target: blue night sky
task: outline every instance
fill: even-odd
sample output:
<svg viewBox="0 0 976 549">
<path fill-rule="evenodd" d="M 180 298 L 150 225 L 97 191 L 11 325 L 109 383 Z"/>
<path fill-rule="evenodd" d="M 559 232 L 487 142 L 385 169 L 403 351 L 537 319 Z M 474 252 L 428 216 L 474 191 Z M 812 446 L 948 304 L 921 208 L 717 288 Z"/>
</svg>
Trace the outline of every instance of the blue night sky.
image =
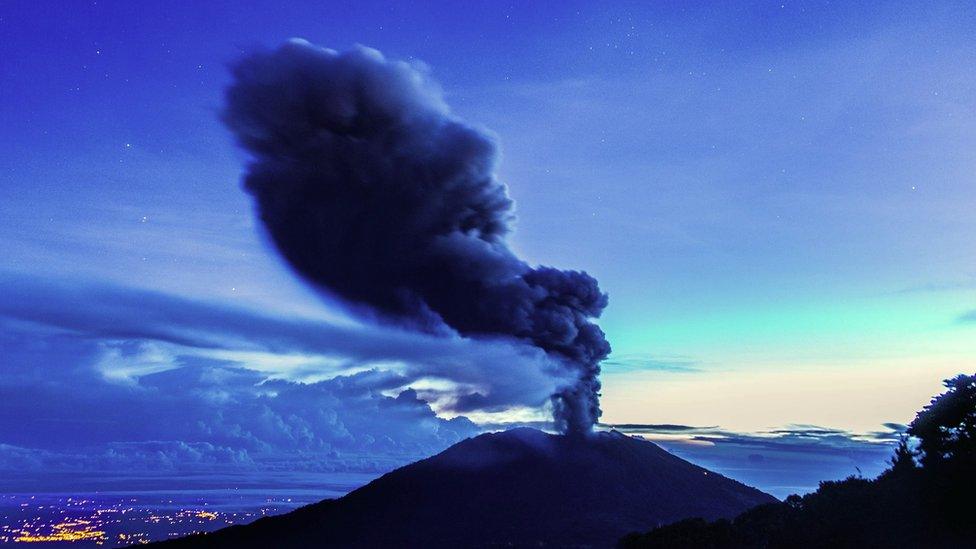
<svg viewBox="0 0 976 549">
<path fill-rule="evenodd" d="M 862 4 L 785 1 L 721 6 L 692 3 L 481 3 L 263 2 L 100 2 L 3 2 L 0 12 L 0 469 L 45 477 L 53 471 L 239 474 L 268 479 L 272 472 L 377 472 L 431 453 L 496 423 L 544 420 L 547 412 L 531 406 L 550 382 L 534 369 L 502 366 L 534 358 L 501 343 L 418 335 L 363 323 L 325 302 L 288 268 L 264 235 L 240 180 L 247 157 L 219 119 L 231 62 L 294 37 L 341 51 L 362 43 L 390 58 L 423 61 L 456 116 L 496 134 L 502 150 L 499 175 L 516 203 L 518 221 L 510 245 L 527 262 L 588 271 L 611 297 L 600 323 L 615 351 L 604 364 L 603 422 L 628 425 L 681 455 L 780 496 L 855 472 L 878 473 L 894 435 L 953 373 L 972 372 L 976 356 L 976 185 L 976 8 L 964 2 Z M 457 415 L 437 400 L 454 389 L 437 372 L 464 370 L 463 384 L 497 383 L 513 406 Z"/>
</svg>

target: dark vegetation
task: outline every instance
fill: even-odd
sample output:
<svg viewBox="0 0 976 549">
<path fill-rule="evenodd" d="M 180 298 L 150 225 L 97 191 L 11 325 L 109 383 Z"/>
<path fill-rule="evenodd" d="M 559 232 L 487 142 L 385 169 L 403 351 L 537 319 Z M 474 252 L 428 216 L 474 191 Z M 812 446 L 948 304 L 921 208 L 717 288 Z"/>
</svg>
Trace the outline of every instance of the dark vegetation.
<svg viewBox="0 0 976 549">
<path fill-rule="evenodd" d="M 650 548 L 738 549 L 911 547 L 924 548 L 976 547 L 976 376 L 960 375 L 944 382 L 948 390 L 919 412 L 897 447 L 889 469 L 873 481 L 854 477 L 842 481 L 823 482 L 815 493 L 804 496 L 790 496 L 785 502 L 763 505 L 743 513 L 733 520 L 706 521 L 700 518 L 683 520 L 642 534 L 631 534 L 620 541 L 623 549 Z"/>
</svg>

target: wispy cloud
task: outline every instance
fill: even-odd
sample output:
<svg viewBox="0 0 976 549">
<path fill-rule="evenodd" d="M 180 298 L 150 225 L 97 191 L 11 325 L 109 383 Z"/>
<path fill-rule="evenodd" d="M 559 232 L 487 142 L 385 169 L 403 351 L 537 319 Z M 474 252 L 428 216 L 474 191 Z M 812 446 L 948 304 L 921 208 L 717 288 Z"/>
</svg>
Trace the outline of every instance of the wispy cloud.
<svg viewBox="0 0 976 549">
<path fill-rule="evenodd" d="M 976 288 L 976 276 L 971 276 L 954 280 L 947 280 L 924 283 L 905 287 L 893 293 L 897 294 L 911 294 L 920 293 L 949 292 L 961 290 L 968 290 Z"/>
<path fill-rule="evenodd" d="M 624 354 L 620 355 L 612 355 L 601 363 L 607 373 L 615 373 L 645 371 L 657 371 L 681 373 L 697 373 L 703 371 L 698 361 L 685 357 L 663 357 L 646 354 Z"/>
<path fill-rule="evenodd" d="M 959 323 L 967 324 L 976 322 L 976 310 L 971 310 L 960 315 L 956 320 Z"/>
<path fill-rule="evenodd" d="M 694 434 L 711 433 L 718 432 L 718 426 L 700 427 L 676 424 L 648 424 L 626 423 L 624 424 L 602 424 L 601 426 L 608 429 L 613 429 L 630 434 L 667 434 L 671 433 Z"/>
</svg>

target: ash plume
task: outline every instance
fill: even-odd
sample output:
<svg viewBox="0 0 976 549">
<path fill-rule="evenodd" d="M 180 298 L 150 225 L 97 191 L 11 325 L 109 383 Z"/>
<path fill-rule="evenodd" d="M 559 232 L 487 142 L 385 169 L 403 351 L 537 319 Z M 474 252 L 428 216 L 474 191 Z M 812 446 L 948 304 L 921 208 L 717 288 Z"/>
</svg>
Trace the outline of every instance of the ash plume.
<svg viewBox="0 0 976 549">
<path fill-rule="evenodd" d="M 551 395 L 556 425 L 566 433 L 586 434 L 599 417 L 599 363 L 611 351 L 602 331 L 593 321 L 608 304 L 595 279 L 584 272 L 543 267 L 533 268 L 514 254 L 505 241 L 513 219 L 513 204 L 503 184 L 496 179 L 497 146 L 492 136 L 453 117 L 436 85 L 420 65 L 387 59 L 377 51 L 360 46 L 341 53 L 293 40 L 275 50 L 251 54 L 232 67 L 233 81 L 227 91 L 224 121 L 252 157 L 243 184 L 254 197 L 267 234 L 293 269 L 316 288 L 374 319 L 432 333 L 455 333 L 474 338 L 504 338 L 528 343 L 545 351 L 575 382 Z M 473 405 L 484 395 L 466 395 Z M 533 366 L 513 363 L 510 368 Z"/>
</svg>

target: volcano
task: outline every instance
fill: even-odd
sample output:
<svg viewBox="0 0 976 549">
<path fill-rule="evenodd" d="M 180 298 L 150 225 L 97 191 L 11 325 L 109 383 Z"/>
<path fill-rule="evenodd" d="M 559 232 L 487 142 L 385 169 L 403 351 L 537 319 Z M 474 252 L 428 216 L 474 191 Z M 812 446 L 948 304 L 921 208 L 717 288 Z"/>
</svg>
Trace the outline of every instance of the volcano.
<svg viewBox="0 0 976 549">
<path fill-rule="evenodd" d="M 612 547 L 621 536 L 692 517 L 711 519 L 732 517 L 756 505 L 778 501 L 770 495 L 680 459 L 651 442 L 614 432 L 600 432 L 587 437 L 566 437 L 523 427 L 464 440 L 439 454 L 397 469 L 338 499 L 319 502 L 284 515 L 260 519 L 254 523 L 163 543 L 167 547 L 278 547 Z"/>
</svg>

